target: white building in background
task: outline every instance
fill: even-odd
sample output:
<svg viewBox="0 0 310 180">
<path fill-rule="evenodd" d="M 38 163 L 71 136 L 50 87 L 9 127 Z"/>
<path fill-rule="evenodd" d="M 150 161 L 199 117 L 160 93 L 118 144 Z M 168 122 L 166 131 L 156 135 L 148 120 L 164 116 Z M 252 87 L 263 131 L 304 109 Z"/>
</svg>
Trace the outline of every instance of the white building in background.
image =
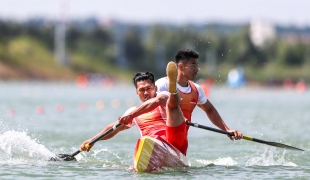
<svg viewBox="0 0 310 180">
<path fill-rule="evenodd" d="M 252 20 L 250 24 L 250 37 L 253 44 L 260 47 L 263 47 L 267 41 L 274 39 L 276 36 L 276 30 L 274 26 L 271 22 L 267 21 L 259 20 Z"/>
</svg>

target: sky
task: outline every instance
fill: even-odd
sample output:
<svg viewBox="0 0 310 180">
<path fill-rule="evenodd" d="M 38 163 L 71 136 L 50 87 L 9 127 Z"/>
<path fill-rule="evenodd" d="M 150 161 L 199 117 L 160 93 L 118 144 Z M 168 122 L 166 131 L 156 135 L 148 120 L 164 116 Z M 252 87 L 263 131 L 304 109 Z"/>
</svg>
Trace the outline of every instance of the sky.
<svg viewBox="0 0 310 180">
<path fill-rule="evenodd" d="M 173 23 L 177 24 L 190 23 L 210 23 L 214 22 L 235 23 L 245 23 L 254 20 L 262 20 L 281 25 L 303 27 L 310 26 L 310 15 L 309 11 L 310 5 L 310 0 L 0 0 L 0 19 L 10 19 L 23 20 L 34 17 L 42 17 L 52 19 L 58 19 L 60 16 L 69 20 L 74 19 L 85 19 L 91 17 L 95 17 L 101 19 L 114 19 L 128 22 L 143 23 Z"/>
</svg>

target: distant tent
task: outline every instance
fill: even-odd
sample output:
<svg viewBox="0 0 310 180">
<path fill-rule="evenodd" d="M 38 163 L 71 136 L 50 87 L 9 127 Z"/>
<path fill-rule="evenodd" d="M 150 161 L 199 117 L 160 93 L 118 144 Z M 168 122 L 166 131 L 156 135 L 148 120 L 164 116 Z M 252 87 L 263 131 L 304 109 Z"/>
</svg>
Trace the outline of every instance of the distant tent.
<svg viewBox="0 0 310 180">
<path fill-rule="evenodd" d="M 227 83 L 230 87 L 235 88 L 244 86 L 246 81 L 245 80 L 244 70 L 243 67 L 239 66 L 239 67 L 232 69 L 229 71 L 228 76 Z"/>
</svg>

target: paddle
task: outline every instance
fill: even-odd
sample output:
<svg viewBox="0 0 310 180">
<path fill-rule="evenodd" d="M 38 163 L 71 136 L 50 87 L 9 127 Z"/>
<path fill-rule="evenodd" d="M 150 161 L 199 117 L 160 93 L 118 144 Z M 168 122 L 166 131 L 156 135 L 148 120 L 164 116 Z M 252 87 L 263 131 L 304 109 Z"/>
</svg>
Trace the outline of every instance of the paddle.
<svg viewBox="0 0 310 180">
<path fill-rule="evenodd" d="M 301 149 L 287 145 L 275 142 L 270 142 L 258 139 L 243 135 L 243 139 L 260 143 L 265 144 L 272 146 L 294 150 L 304 151 L 305 150 Z M 195 123 L 194 123 L 187 121 L 186 120 L 186 124 L 191 126 L 199 128 L 216 132 L 224 134 L 231 136 L 233 136 L 235 135 L 231 132 L 229 132 L 221 130 L 206 126 Z"/>
<path fill-rule="evenodd" d="M 76 161 L 76 158 L 73 156 L 75 156 L 81 152 L 83 151 L 80 149 L 76 151 L 70 155 L 68 154 L 59 154 L 55 155 L 58 157 L 54 157 L 50 158 L 50 161 L 60 161 L 58 160 L 67 161 Z M 115 125 L 99 136 L 97 137 L 88 144 L 87 144 L 84 146 L 89 147 L 96 143 L 98 141 L 102 138 L 104 137 L 116 129 L 120 126 L 121 126 L 121 123 L 119 123 Z"/>
</svg>

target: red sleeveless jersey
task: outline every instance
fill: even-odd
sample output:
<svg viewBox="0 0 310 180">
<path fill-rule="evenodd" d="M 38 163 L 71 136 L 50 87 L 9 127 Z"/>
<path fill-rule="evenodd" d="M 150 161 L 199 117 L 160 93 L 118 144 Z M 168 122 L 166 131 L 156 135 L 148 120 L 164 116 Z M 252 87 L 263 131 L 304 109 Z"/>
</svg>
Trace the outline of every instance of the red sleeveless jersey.
<svg viewBox="0 0 310 180">
<path fill-rule="evenodd" d="M 166 132 L 165 134 L 166 128 L 166 111 L 163 107 L 159 106 L 158 107 L 151 111 L 147 113 L 141 115 L 135 118 L 135 122 L 141 134 L 141 136 L 153 136 L 151 137 L 160 136 L 165 136 L 161 138 L 167 139 L 166 138 Z"/>
<path fill-rule="evenodd" d="M 189 85 L 191 88 L 191 92 L 189 93 L 184 93 L 179 90 L 179 93 L 181 97 L 180 106 L 181 109 L 185 118 L 189 121 L 191 121 L 191 116 L 194 109 L 196 107 L 199 96 L 199 95 L 198 91 L 196 87 L 192 81 L 188 81 Z"/>
</svg>

